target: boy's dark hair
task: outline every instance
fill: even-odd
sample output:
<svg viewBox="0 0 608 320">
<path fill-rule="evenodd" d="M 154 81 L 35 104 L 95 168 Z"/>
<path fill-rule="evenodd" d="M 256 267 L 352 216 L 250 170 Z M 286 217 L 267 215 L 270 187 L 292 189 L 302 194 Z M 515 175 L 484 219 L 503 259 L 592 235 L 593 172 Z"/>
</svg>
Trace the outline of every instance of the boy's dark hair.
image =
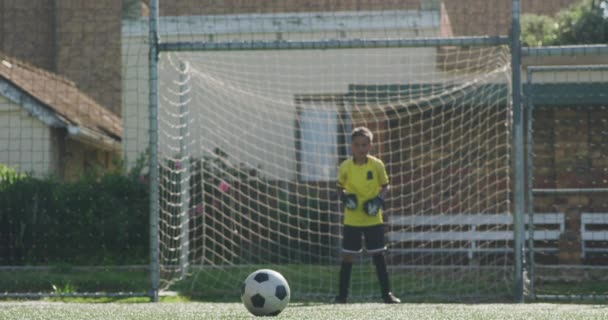
<svg viewBox="0 0 608 320">
<path fill-rule="evenodd" d="M 354 128 L 351 134 L 351 138 L 353 139 L 360 136 L 363 137 L 367 137 L 371 143 L 373 140 L 373 133 L 366 127 L 360 126 L 362 127 L 358 127 Z"/>
</svg>

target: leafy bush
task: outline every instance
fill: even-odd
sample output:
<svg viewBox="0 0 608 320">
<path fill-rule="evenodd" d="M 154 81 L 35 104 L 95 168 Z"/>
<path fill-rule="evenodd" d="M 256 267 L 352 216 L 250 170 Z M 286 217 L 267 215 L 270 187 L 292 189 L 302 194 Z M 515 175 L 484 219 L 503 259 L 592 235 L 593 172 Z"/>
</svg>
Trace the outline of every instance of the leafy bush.
<svg viewBox="0 0 608 320">
<path fill-rule="evenodd" d="M 607 3 L 605 0 L 583 0 L 576 4 L 569 9 L 559 13 L 557 19 L 557 44 L 588 44 L 601 43 L 603 44 L 608 42 L 608 18 L 605 13 L 605 7 Z"/>
<path fill-rule="evenodd" d="M 228 258 L 233 263 L 261 263 L 260 256 L 274 263 L 283 263 L 295 260 L 307 263 L 316 262 L 324 257 L 332 254 L 335 249 L 326 247 L 337 230 L 330 230 L 332 225 L 338 225 L 330 220 L 335 218 L 328 194 L 318 194 L 319 187 L 282 180 L 270 180 L 260 176 L 258 170 L 246 164 L 234 162 L 223 150 L 216 148 L 213 153 L 198 159 L 190 159 L 190 167 L 195 174 L 190 180 L 191 208 L 195 209 L 192 223 L 196 225 L 205 225 L 208 237 L 199 237 L 191 239 L 191 247 L 205 247 L 207 255 L 204 260 L 223 264 Z M 180 180 L 179 176 L 172 176 L 172 170 L 161 171 L 162 181 L 169 183 Z M 175 194 L 181 192 L 176 183 L 171 188 Z M 166 163 L 165 167 L 175 169 L 176 163 Z M 220 186 L 224 182 L 230 186 L 223 192 Z M 226 241 L 211 240 L 213 237 L 230 239 Z M 171 203 L 179 200 L 170 198 Z"/>
<path fill-rule="evenodd" d="M 604 0 L 583 0 L 568 9 L 560 12 L 555 18 L 530 14 L 524 14 L 521 21 L 522 29 L 521 36 L 523 46 L 540 46 L 561 45 L 584 44 L 599 44 L 608 42 L 608 1 Z"/>
<path fill-rule="evenodd" d="M 17 181 L 22 179 L 25 178 L 25 175 L 17 172 L 14 168 L 11 168 L 3 164 L 0 164 L 0 188 L 11 185 Z"/>
<path fill-rule="evenodd" d="M 524 14 L 521 21 L 522 29 L 522 45 L 534 47 L 537 46 L 548 46 L 556 44 L 557 30 L 557 23 L 552 17 L 529 14 Z"/>
<path fill-rule="evenodd" d="M 74 182 L 65 182 L 50 178 L 23 177 L 0 180 L 0 261 L 0 265 L 40 265 L 65 263 L 82 265 L 133 264 L 147 263 L 149 238 L 148 197 L 147 185 L 143 184 L 137 179 L 114 172 L 98 177 L 85 176 Z"/>
</svg>

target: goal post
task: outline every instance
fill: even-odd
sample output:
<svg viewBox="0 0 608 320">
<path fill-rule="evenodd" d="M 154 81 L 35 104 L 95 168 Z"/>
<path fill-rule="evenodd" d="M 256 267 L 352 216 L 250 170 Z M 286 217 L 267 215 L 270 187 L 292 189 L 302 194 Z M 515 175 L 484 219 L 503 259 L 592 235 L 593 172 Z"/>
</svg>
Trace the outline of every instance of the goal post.
<svg viewBox="0 0 608 320">
<path fill-rule="evenodd" d="M 511 80 L 510 53 L 507 37 L 440 37 L 440 11 L 388 10 L 329 13 L 246 14 L 159 19 L 159 29 L 168 32 L 158 44 L 158 75 L 157 98 L 158 117 L 150 120 L 156 121 L 158 140 L 149 144 L 158 161 L 150 168 L 159 172 L 157 179 L 158 196 L 151 216 L 159 228 L 152 239 L 158 239 L 157 265 L 159 290 L 182 290 L 196 296 L 234 296 L 239 283 L 255 268 L 266 267 L 280 271 L 289 281 L 295 296 L 305 299 L 327 299 L 336 293 L 341 237 L 342 212 L 334 191 L 338 163 L 350 155 L 350 129 L 364 124 L 375 133 L 373 153 L 386 163 L 392 186 L 385 212 L 389 268 L 394 293 L 413 299 L 434 297 L 455 300 L 480 300 L 512 296 L 514 279 L 513 220 L 511 204 Z M 369 257 L 362 255 L 356 265 L 351 288 L 354 300 L 367 300 L 380 294 Z M 434 224 L 417 224 L 430 217 Z"/>
</svg>

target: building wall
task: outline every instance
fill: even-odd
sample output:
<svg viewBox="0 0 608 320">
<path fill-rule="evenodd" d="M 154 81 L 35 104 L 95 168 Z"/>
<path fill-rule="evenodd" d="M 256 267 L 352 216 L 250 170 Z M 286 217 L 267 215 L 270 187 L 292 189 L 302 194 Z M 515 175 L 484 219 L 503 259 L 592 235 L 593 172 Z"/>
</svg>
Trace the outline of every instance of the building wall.
<svg viewBox="0 0 608 320">
<path fill-rule="evenodd" d="M 0 0 L 0 50 L 50 71 L 66 76 L 97 101 L 117 114 L 121 114 L 121 61 L 120 36 L 122 1 L 110 0 L 91 1 L 71 0 L 38 1 Z M 160 15 L 165 16 L 212 14 L 345 11 L 352 10 L 399 10 L 417 9 L 438 6 L 438 0 L 419 0 L 286 0 L 282 1 L 266 0 L 175 0 L 171 1 L 160 1 Z M 510 0 L 450 0 L 443 1 L 455 35 L 507 34 L 510 22 Z M 522 0 L 522 12 L 553 14 L 578 0 Z M 147 1 L 142 1 L 143 6 L 147 6 Z"/>
<path fill-rule="evenodd" d="M 120 160 L 120 153 L 115 151 L 103 150 L 82 143 L 70 138 L 62 128 L 51 128 L 27 112 L 23 108 L 0 95 L 0 163 L 15 168 L 20 172 L 31 174 L 36 177 L 45 177 L 52 176 L 64 179 L 72 180 L 79 177 L 82 173 L 89 169 L 108 170 L 115 168 L 116 160 Z"/>
<path fill-rule="evenodd" d="M 160 132 L 172 136 L 179 136 L 179 123 L 166 123 L 174 120 L 167 114 L 178 114 L 179 110 L 169 103 L 164 103 L 163 96 L 176 101 L 171 91 L 178 91 L 175 82 L 179 81 L 179 74 L 176 69 L 180 59 L 192 63 L 204 77 L 193 81 L 193 86 L 189 135 L 193 156 L 201 157 L 217 147 L 229 154 L 232 159 L 254 168 L 260 168 L 261 174 L 275 179 L 296 179 L 295 125 L 297 118 L 295 97 L 301 95 L 347 94 L 349 84 L 367 84 L 408 83 L 414 81 L 432 81 L 433 77 L 442 77 L 436 73 L 436 48 L 403 48 L 399 49 L 375 49 L 329 50 L 247 51 L 161 54 L 159 78 L 161 111 Z M 123 139 L 124 153 L 130 165 L 148 148 L 148 129 L 147 34 L 134 23 L 124 27 L 123 52 L 124 106 L 123 115 L 125 130 Z M 182 40 L 197 41 L 208 40 L 207 35 L 196 29 L 183 29 L 182 33 L 163 37 L 164 41 Z M 275 40 L 277 33 L 259 33 L 254 35 L 221 34 L 213 37 L 214 41 L 229 41 L 239 37 L 250 39 Z M 400 30 L 401 34 L 416 36 L 438 36 L 438 19 L 436 26 L 412 30 Z M 287 35 L 292 39 L 310 39 L 339 36 L 338 32 L 332 33 L 319 31 L 319 34 L 294 32 Z M 162 156 L 176 156 L 176 141 L 163 141 L 161 135 L 160 145 Z M 224 126 L 227 121 L 238 121 L 239 136 L 231 132 L 221 135 L 235 123 Z M 359 30 L 354 35 L 370 36 Z M 220 82 L 226 82 L 224 87 L 213 87 Z M 177 24 L 183 28 L 192 25 L 187 23 Z M 239 95 L 239 91 L 254 93 Z M 422 66 L 429 67 L 428 71 L 421 70 Z M 338 108 L 326 104 L 325 108 Z M 347 31 L 345 37 L 352 36 Z M 370 59 L 375 62 L 367 64 Z M 242 76 L 234 75 L 243 72 Z"/>
<path fill-rule="evenodd" d="M 53 1 L 33 1 L 11 0 L 0 0 L 0 51 L 50 71 L 55 71 L 55 54 L 54 50 L 55 40 L 55 35 L 53 26 L 54 22 L 53 14 L 54 10 Z"/>
<path fill-rule="evenodd" d="M 120 37 L 122 10 L 122 1 L 110 0 L 85 1 L 79 0 L 58 0 L 56 10 L 57 29 L 56 36 L 57 73 L 65 76 L 75 82 L 78 87 L 102 105 L 118 115 L 121 115 L 121 46 Z"/>
<path fill-rule="evenodd" d="M 193 157 L 201 157 L 217 147 L 228 153 L 231 158 L 255 168 L 261 165 L 261 173 L 272 178 L 294 179 L 296 173 L 295 134 L 297 117 L 295 99 L 296 95 L 348 94 L 348 85 L 354 83 L 401 83 L 415 81 L 414 77 L 419 76 L 419 65 L 435 65 L 435 48 L 421 48 L 416 49 L 371 49 L 353 50 L 345 57 L 340 50 L 327 50 L 315 52 L 293 51 L 266 56 L 248 52 L 197 54 L 191 61 L 186 55 L 184 60 L 194 64 L 198 61 L 248 61 L 244 64 L 235 64 L 233 69 L 227 68 L 228 78 L 216 80 L 227 81 L 227 86 L 237 86 L 234 92 L 213 87 L 199 79 L 192 80 L 193 92 L 186 98 L 194 100 L 189 106 L 189 141 Z M 137 77 L 147 72 L 147 64 L 126 68 L 125 97 L 123 117 L 125 124 L 123 142 L 125 158 L 131 165 L 148 147 L 148 83 Z M 179 114 L 179 109 L 170 103 L 165 103 L 164 97 L 178 101 L 169 91 L 179 89 L 171 82 L 179 80 L 179 73 L 171 68 L 167 56 L 163 55 L 160 62 L 162 69 L 159 78 L 164 85 L 160 88 L 160 114 L 163 118 L 159 123 L 161 133 L 180 137 L 179 123 L 167 114 Z M 365 61 L 369 56 L 385 57 L 384 72 L 377 69 L 368 70 Z M 177 147 L 175 140 L 164 140 L 161 136 L 160 151 L 166 156 L 174 156 L 177 152 L 169 146 Z M 236 80 L 229 74 L 253 67 L 262 72 Z M 312 74 L 313 68 L 306 68 L 310 64 L 321 63 L 315 56 L 323 56 L 322 64 L 316 66 L 313 70 L 333 69 L 334 74 Z M 285 75 L 286 70 L 306 70 L 310 73 L 294 74 L 290 77 Z M 416 63 L 403 67 L 402 59 L 417 59 Z M 238 94 L 238 90 L 254 91 L 254 97 Z M 267 89 L 251 87 L 252 82 L 268 85 Z M 324 104 L 315 107 L 337 109 L 337 105 Z M 204 72 L 207 65 L 203 63 L 195 66 Z M 238 121 L 238 134 L 232 131 L 237 129 L 231 121 Z M 143 61 L 130 55 L 133 63 Z M 404 70 L 394 72 L 397 65 Z M 394 58 L 394 64 L 389 63 Z"/>
<path fill-rule="evenodd" d="M 302 12 L 352 11 L 355 10 L 373 10 L 418 9 L 422 6 L 420 2 L 433 2 L 433 0 L 348 0 L 284 0 L 280 1 L 272 0 L 251 0 L 247 1 L 241 0 L 176 0 L 172 1 L 162 1 L 159 5 L 160 16 L 180 16 L 187 15 L 220 14 L 261 13 Z"/>
<path fill-rule="evenodd" d="M 120 55 L 120 34 L 122 11 L 122 1 L 108 0 L 92 1 L 70 0 L 38 1 L 8 0 L 0 0 L 0 51 L 47 70 L 64 76 L 76 83 L 78 87 L 102 105 L 117 114 L 121 114 Z"/>
<path fill-rule="evenodd" d="M 64 164 L 63 169 L 63 178 L 67 180 L 75 180 L 85 173 L 98 172 L 115 169 L 116 167 L 116 160 L 120 160 L 120 154 L 119 153 L 106 150 L 102 150 L 79 142 L 72 139 L 65 139 L 65 155 L 63 160 Z"/>
<path fill-rule="evenodd" d="M 534 116 L 534 187 L 546 189 L 608 188 L 608 142 L 605 129 L 608 118 L 606 92 L 582 92 L 555 92 L 559 97 L 571 101 L 563 105 L 544 106 L 540 103 L 535 103 Z M 580 227 L 580 212 L 608 212 L 608 203 L 604 193 L 577 192 L 561 194 L 535 194 L 534 199 L 534 211 L 539 212 L 565 212 L 567 216 L 567 229 L 577 234 Z M 588 83 L 605 84 L 608 77 L 608 71 L 571 71 L 533 72 L 532 77 L 532 84 L 548 84 L 571 83 L 584 85 Z M 564 56 L 534 57 L 524 57 L 522 70 L 524 77 L 522 81 L 526 82 L 527 67 L 538 66 L 608 65 L 608 56 Z M 596 100 L 591 94 L 603 94 L 606 102 L 602 105 L 589 106 L 584 100 L 589 99 Z M 573 95 L 580 103 L 572 105 Z M 581 247 L 577 245 L 577 250 Z"/>
<path fill-rule="evenodd" d="M 53 147 L 53 134 L 46 124 L 33 117 L 17 105 L 0 96 L 0 162 L 16 169 L 21 172 L 34 173 L 35 176 L 43 177 L 57 172 L 57 156 Z"/>
<path fill-rule="evenodd" d="M 138 30 L 139 36 L 126 36 L 123 38 L 122 55 L 122 83 L 123 87 L 122 104 L 124 107 L 121 114 L 124 126 L 122 141 L 124 161 L 130 165 L 134 165 L 136 160 L 149 148 L 149 119 L 148 115 L 149 103 L 149 72 L 148 68 L 149 66 L 147 57 L 149 49 L 146 36 L 140 33 L 144 30 Z M 136 32 L 134 29 L 129 32 Z"/>
<path fill-rule="evenodd" d="M 443 4 L 449 17 L 449 21 L 453 28 L 453 35 L 457 36 L 498 35 L 507 35 L 510 28 L 512 0 L 385 0 L 286 0 L 282 1 L 266 0 L 254 0 L 250 1 L 236 0 L 175 0 L 173 1 L 160 1 L 159 10 L 161 16 L 173 16 L 213 14 L 268 13 L 293 12 L 318 12 L 364 10 L 404 10 L 437 9 Z M 581 0 L 521 0 L 521 13 L 529 13 L 554 16 L 557 12 Z"/>
</svg>

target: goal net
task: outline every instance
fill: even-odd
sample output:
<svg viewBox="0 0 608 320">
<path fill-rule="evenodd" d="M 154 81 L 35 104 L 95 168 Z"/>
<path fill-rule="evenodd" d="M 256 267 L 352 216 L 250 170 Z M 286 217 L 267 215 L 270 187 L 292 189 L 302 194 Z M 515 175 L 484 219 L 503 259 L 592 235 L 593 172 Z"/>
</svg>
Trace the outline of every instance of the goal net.
<svg viewBox="0 0 608 320">
<path fill-rule="evenodd" d="M 309 26 L 302 32 L 247 34 L 264 19 L 260 15 L 240 16 L 238 37 L 251 45 L 232 50 L 212 50 L 161 53 L 159 64 L 158 154 L 160 175 L 159 225 L 161 289 L 183 291 L 198 296 L 238 297 L 239 286 L 249 273 L 263 267 L 279 271 L 289 281 L 294 298 L 328 299 L 337 293 L 343 213 L 336 191 L 337 166 L 350 156 L 350 132 L 356 126 L 366 126 L 374 132 L 373 154 L 385 162 L 392 186 L 384 212 L 387 249 L 386 254 L 393 293 L 401 297 L 440 297 L 444 299 L 488 299 L 511 294 L 513 279 L 512 219 L 509 205 L 510 183 L 510 80 L 509 49 L 502 46 L 437 46 L 377 47 L 364 45 L 369 39 L 408 36 L 409 25 L 389 25 L 389 21 L 403 21 L 390 16 L 369 16 L 368 24 L 373 25 L 373 19 L 383 19 L 384 28 L 367 30 L 359 24 L 358 29 L 343 35 L 344 46 L 359 38 L 361 46 L 273 50 L 267 37 L 279 37 L 276 45 L 290 41 L 334 39 L 334 33 Z M 352 300 L 367 300 L 381 295 L 372 261 L 363 251 L 354 266 L 351 293 Z M 234 32 L 205 37 L 210 44 L 232 39 Z M 327 19 L 347 19 L 355 14 L 329 15 Z M 265 44 L 263 50 L 254 50 L 256 42 Z M 313 21 L 312 14 L 302 21 Z M 224 21 L 213 21 L 220 27 Z"/>
</svg>

